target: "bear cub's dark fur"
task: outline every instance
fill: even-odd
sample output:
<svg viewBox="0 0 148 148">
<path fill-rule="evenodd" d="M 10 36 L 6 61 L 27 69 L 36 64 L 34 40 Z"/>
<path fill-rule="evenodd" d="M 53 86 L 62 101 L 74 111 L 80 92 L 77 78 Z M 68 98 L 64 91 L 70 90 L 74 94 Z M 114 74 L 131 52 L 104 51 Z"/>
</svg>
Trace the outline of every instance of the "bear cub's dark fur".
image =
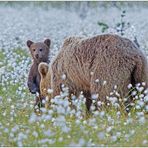
<svg viewBox="0 0 148 148">
<path fill-rule="evenodd" d="M 50 49 L 50 43 L 51 43 L 50 39 L 46 39 L 44 42 L 40 42 L 34 43 L 34 42 L 29 40 L 27 41 L 27 45 L 31 53 L 32 59 L 33 57 L 33 62 L 31 67 L 29 73 L 27 84 L 29 89 L 32 94 L 36 94 L 37 92 L 39 93 L 39 97 L 36 97 L 36 103 L 34 104 L 38 104 L 38 102 L 40 98 L 40 75 L 38 71 L 38 65 L 42 62 L 50 63 L 49 62 L 48 58 Z"/>
</svg>

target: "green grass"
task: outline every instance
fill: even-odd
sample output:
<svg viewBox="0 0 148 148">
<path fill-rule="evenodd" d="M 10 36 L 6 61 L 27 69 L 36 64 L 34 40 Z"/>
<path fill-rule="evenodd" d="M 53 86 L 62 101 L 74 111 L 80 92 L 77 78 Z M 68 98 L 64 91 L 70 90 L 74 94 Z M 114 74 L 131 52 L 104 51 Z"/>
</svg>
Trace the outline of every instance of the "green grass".
<svg viewBox="0 0 148 148">
<path fill-rule="evenodd" d="M 71 142 L 75 143 L 79 143 L 79 140 L 83 138 L 85 141 L 83 146 L 87 146 L 86 144 L 91 138 L 91 142 L 96 146 L 100 146 L 102 143 L 105 146 L 146 146 L 142 144 L 144 140 L 148 139 L 148 120 L 143 124 L 139 123 L 134 113 L 132 113 L 131 119 L 134 120 L 130 123 L 127 122 L 128 117 L 122 114 L 120 118 L 116 117 L 116 110 L 111 110 L 105 113 L 105 116 L 102 118 L 98 116 L 95 117 L 83 118 L 77 126 L 76 122 L 76 118 L 72 117 L 66 116 L 66 123 L 70 125 L 71 131 L 67 133 L 63 133 L 60 127 L 55 127 L 50 120 L 46 121 L 42 120 L 38 122 L 29 123 L 29 119 L 33 112 L 33 109 L 29 105 L 31 98 L 20 102 L 22 104 L 28 102 L 27 106 L 18 108 L 16 104 L 20 105 L 19 104 L 19 97 L 12 95 L 12 100 L 9 104 L 5 95 L 1 95 L 1 97 L 4 97 L 2 102 L 0 105 L 0 122 L 2 125 L 0 129 L 1 136 L 0 137 L 0 146 L 18 146 L 17 139 L 15 142 L 15 138 L 11 138 L 10 135 L 12 128 L 17 125 L 19 127 L 18 131 L 14 132 L 14 137 L 18 137 L 18 134 L 21 133 L 27 135 L 27 138 L 22 141 L 23 146 L 68 146 Z M 42 139 L 46 139 L 44 138 L 55 140 L 55 143 L 51 144 L 47 143 L 43 144 L 37 143 Z M 122 133 L 121 134 L 114 143 L 110 138 L 118 132 Z M 48 137 L 43 134 L 43 132 L 48 130 L 49 129 L 55 134 Z M 105 135 L 103 139 L 98 139 L 98 133 L 103 132 Z M 94 126 L 90 124 L 87 124 L 90 121 L 96 119 Z M 38 134 L 38 137 L 33 136 L 32 134 L 35 130 Z M 107 132 L 106 129 L 109 127 L 113 127 L 112 131 Z M 15 89 L 9 88 L 11 90 L 11 94 L 15 94 Z M 108 121 L 107 117 L 111 117 L 114 122 Z M 8 133 L 5 133 L 3 129 L 8 128 Z M 63 138 L 62 142 L 58 141 L 61 136 Z M 131 130 L 132 131 L 136 132 L 132 135 L 130 135 Z M 126 140 L 126 134 L 130 136 Z M 12 105 L 14 105 L 14 109 L 11 108 Z M 44 124 L 44 128 L 40 127 Z M 84 122 L 87 122 L 85 125 Z M 26 133 L 27 131 L 28 129 L 28 133 Z M 15 112 L 12 114 L 10 113 Z"/>
</svg>

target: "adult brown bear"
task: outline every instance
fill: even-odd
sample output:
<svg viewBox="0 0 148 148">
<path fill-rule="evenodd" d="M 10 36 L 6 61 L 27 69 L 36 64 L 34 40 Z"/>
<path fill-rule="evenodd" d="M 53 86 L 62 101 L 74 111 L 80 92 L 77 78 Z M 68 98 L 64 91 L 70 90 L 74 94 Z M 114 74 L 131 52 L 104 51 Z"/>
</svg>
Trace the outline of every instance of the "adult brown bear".
<svg viewBox="0 0 148 148">
<path fill-rule="evenodd" d="M 53 89 L 52 97 L 60 94 L 61 88 L 61 84 L 65 84 L 65 86 L 68 86 L 70 94 L 79 95 L 80 91 L 83 91 L 83 93 L 86 98 L 86 106 L 89 111 L 91 103 L 92 102 L 91 95 L 95 95 L 96 99 L 106 103 L 107 101 L 106 95 L 108 97 L 113 90 L 116 85 L 116 89 L 120 95 L 121 99 L 128 96 L 129 89 L 127 88 L 128 84 L 132 84 L 133 88 L 138 83 L 146 82 L 145 87 L 146 89 L 148 85 L 148 65 L 146 57 L 138 48 L 133 42 L 128 39 L 121 37 L 117 35 L 106 34 L 104 35 L 100 35 L 93 37 L 89 38 L 71 37 L 65 40 L 63 45 L 61 49 L 56 57 L 53 61 L 50 66 L 50 70 L 48 70 L 48 65 L 42 62 L 39 66 L 39 71 L 41 75 L 41 87 L 46 87 L 46 88 L 40 90 L 44 90 L 44 95 L 47 94 L 47 86 Z M 65 80 L 60 77 L 63 75 L 67 76 Z"/>
</svg>

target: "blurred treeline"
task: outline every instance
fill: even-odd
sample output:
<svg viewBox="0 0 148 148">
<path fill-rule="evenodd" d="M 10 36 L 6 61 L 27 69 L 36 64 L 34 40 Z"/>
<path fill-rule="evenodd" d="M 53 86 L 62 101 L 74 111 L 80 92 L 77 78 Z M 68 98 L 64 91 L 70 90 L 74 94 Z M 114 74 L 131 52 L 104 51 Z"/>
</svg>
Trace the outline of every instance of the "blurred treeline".
<svg viewBox="0 0 148 148">
<path fill-rule="evenodd" d="M 103 7 L 107 8 L 112 7 L 116 7 L 120 9 L 120 8 L 127 7 L 138 7 L 136 6 L 148 7 L 148 1 L 28 1 L 30 2 L 26 1 L 27 2 L 23 1 L 22 2 L 14 1 L 1 1 L 0 4 L 0 6 L 11 6 L 15 7 L 20 6 L 29 6 L 27 5 L 36 6 L 41 6 L 45 8 L 46 9 L 53 7 L 58 8 L 64 8 L 68 10 L 75 9 L 81 9 L 83 7 L 88 8 Z"/>
</svg>

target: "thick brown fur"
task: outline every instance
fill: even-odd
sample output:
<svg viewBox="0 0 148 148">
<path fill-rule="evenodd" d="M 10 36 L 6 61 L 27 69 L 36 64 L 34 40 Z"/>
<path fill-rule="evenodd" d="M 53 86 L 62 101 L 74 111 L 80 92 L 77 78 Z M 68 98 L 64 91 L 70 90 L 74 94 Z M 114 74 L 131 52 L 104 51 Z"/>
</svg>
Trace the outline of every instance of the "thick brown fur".
<svg viewBox="0 0 148 148">
<path fill-rule="evenodd" d="M 77 95 L 82 91 L 84 92 L 84 96 L 87 98 L 86 101 L 87 108 L 89 109 L 91 104 L 91 100 L 90 98 L 92 94 L 99 94 L 98 100 L 106 102 L 106 96 L 109 96 L 113 90 L 115 85 L 117 86 L 117 90 L 121 96 L 122 99 L 127 96 L 129 91 L 127 87 L 129 84 L 136 85 L 136 83 L 146 82 L 146 89 L 148 85 L 148 65 L 146 57 L 144 55 L 137 47 L 133 42 L 128 39 L 121 37 L 117 35 L 105 34 L 107 35 L 99 35 L 91 38 L 87 38 L 71 37 L 65 40 L 63 46 L 54 60 L 51 64 L 50 74 L 51 76 L 51 87 L 53 90 L 53 96 L 59 95 L 61 90 L 61 84 L 65 83 L 64 84 L 69 87 L 70 93 Z M 66 76 L 66 80 L 62 81 L 61 77 L 64 73 Z M 42 82 L 46 81 L 46 77 L 43 78 Z M 97 78 L 100 82 L 95 82 Z M 104 85 L 104 81 L 108 82 Z"/>
<path fill-rule="evenodd" d="M 43 42 L 39 42 L 35 43 L 29 40 L 27 41 L 27 45 L 31 53 L 33 61 L 32 65 L 29 72 L 28 80 L 27 85 L 28 83 L 28 87 L 31 93 L 34 94 L 37 92 L 40 94 L 40 79 L 41 79 L 40 75 L 38 71 L 38 67 L 39 63 L 44 62 L 48 63 L 49 50 L 50 46 L 50 41 L 51 40 L 47 39 Z M 38 97 L 36 97 L 36 103 L 38 102 L 40 98 Z"/>
<path fill-rule="evenodd" d="M 48 95 L 48 89 L 51 88 L 51 82 L 50 84 L 51 80 L 51 76 L 49 67 L 47 63 L 41 62 L 38 67 L 38 70 L 41 76 L 40 87 L 41 96 L 45 97 L 46 96 Z"/>
</svg>

